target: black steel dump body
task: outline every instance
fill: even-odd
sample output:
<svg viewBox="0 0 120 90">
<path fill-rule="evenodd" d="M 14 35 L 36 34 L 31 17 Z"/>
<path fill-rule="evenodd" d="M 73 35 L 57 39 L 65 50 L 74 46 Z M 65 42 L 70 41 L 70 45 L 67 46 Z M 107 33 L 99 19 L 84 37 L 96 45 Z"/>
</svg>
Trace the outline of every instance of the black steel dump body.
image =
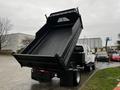
<svg viewBox="0 0 120 90">
<path fill-rule="evenodd" d="M 72 8 L 74 9 L 71 9 L 54 13 L 50 14 L 50 15 L 47 19 L 47 21 L 45 25 L 36 33 L 36 37 L 35 38 L 21 53 L 15 54 L 13 55 L 17 60 L 20 64 L 21 66 L 34 67 L 39 67 L 43 69 L 50 70 L 55 70 L 64 69 L 67 67 L 69 59 L 71 55 L 76 44 L 82 29 L 83 29 L 81 17 L 79 13 L 78 9 Z"/>
</svg>

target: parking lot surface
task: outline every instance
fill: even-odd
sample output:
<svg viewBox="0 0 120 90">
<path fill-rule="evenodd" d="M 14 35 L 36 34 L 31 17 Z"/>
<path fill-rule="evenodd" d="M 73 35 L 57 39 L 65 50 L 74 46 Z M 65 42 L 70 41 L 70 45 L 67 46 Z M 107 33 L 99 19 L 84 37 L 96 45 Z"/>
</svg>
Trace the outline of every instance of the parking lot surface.
<svg viewBox="0 0 120 90">
<path fill-rule="evenodd" d="M 103 69 L 107 68 L 120 66 L 120 62 L 96 62 L 96 67 L 99 71 L 99 69 Z"/>
<path fill-rule="evenodd" d="M 40 83 L 37 81 L 31 79 L 31 68 L 23 67 L 22 69 L 21 67 L 17 61 L 12 56 L 0 55 L 0 90 L 79 90 L 79 89 L 89 77 L 93 72 L 94 71 L 88 72 L 86 72 L 82 71 L 81 76 L 81 82 L 79 86 L 77 87 L 61 87 L 60 84 L 60 79 L 55 77 L 54 77 L 50 83 Z M 120 62 L 109 62 L 111 63 L 105 62 L 96 62 L 96 66 L 97 70 L 106 68 L 120 66 Z"/>
<path fill-rule="evenodd" d="M 82 77 L 81 84 L 77 87 L 61 87 L 59 83 L 60 83 L 60 79 L 55 77 L 55 78 L 52 79 L 52 82 L 48 83 L 40 83 L 37 81 L 31 79 L 31 68 L 23 67 L 22 69 L 18 62 L 13 58 L 15 57 L 10 56 L 0 55 L 0 90 L 79 90 L 79 88 L 88 78 L 93 72 L 88 73 L 83 71 L 82 70 L 81 79 Z"/>
</svg>

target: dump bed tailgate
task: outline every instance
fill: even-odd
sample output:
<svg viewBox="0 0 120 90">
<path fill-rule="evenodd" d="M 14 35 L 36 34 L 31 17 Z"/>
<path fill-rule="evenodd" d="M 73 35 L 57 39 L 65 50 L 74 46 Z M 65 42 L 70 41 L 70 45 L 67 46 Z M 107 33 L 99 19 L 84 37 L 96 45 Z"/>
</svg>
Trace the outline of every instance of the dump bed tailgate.
<svg viewBox="0 0 120 90">
<path fill-rule="evenodd" d="M 53 57 L 47 56 L 31 55 L 19 54 L 18 54 L 14 55 L 14 56 L 20 64 L 21 66 L 34 67 L 41 67 L 43 69 L 50 69 L 59 70 L 63 69 L 64 65 L 63 67 L 58 60 L 59 60 L 57 56 Z"/>
</svg>

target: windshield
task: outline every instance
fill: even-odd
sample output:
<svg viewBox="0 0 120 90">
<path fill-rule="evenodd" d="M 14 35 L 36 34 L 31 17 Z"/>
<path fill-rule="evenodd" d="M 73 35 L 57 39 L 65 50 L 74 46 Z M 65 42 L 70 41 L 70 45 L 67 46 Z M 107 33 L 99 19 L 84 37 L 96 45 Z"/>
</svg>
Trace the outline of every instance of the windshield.
<svg viewBox="0 0 120 90">
<path fill-rule="evenodd" d="M 120 56 L 120 54 L 118 53 L 114 53 L 113 56 Z"/>
<path fill-rule="evenodd" d="M 96 56 L 108 56 L 106 52 L 100 52 L 96 54 L 98 55 Z"/>
</svg>

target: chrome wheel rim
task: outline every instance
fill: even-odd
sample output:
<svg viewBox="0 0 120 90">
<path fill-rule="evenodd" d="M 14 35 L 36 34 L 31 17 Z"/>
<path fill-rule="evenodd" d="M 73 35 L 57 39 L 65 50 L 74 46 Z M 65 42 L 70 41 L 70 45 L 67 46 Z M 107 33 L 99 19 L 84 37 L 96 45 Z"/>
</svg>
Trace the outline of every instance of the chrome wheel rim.
<svg viewBox="0 0 120 90">
<path fill-rule="evenodd" d="M 80 75 L 78 71 L 77 74 L 77 78 L 76 79 L 77 83 L 80 83 Z"/>
</svg>

